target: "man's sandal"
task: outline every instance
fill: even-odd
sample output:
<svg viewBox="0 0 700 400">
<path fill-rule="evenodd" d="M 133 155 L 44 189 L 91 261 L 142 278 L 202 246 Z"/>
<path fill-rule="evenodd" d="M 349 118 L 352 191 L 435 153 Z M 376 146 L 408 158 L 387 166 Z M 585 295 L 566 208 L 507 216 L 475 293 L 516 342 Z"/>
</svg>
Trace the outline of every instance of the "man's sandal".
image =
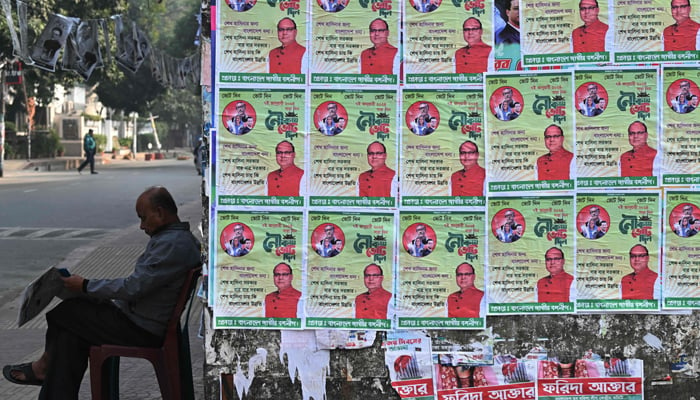
<svg viewBox="0 0 700 400">
<path fill-rule="evenodd" d="M 42 386 L 44 381 L 37 379 L 32 369 L 32 363 L 22 363 L 24 364 L 12 365 L 7 365 L 3 367 L 3 376 L 9 381 L 16 384 L 23 385 L 29 385 Z M 12 374 L 13 371 L 20 372 L 24 375 L 25 379 L 21 380 L 14 377 Z"/>
</svg>

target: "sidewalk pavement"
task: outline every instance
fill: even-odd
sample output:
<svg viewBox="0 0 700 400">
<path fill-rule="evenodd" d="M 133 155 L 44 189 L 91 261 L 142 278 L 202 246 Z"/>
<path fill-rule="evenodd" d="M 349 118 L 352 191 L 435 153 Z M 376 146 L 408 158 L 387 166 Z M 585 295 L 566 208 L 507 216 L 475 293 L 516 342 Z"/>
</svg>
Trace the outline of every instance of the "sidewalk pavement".
<svg viewBox="0 0 700 400">
<path fill-rule="evenodd" d="M 84 159 L 80 157 L 56 157 L 54 158 L 45 158 L 28 160 L 24 159 L 3 160 L 3 175 L 12 175 L 19 173 L 37 171 L 62 171 L 76 169 Z M 183 160 L 186 159 L 192 160 L 193 156 L 192 151 L 184 148 L 176 148 L 166 152 L 162 152 L 158 155 L 159 159 L 156 158 L 157 153 L 137 153 L 133 157 L 131 152 L 128 157 L 122 156 L 117 156 L 113 157 L 112 153 L 105 153 L 95 157 L 96 169 L 101 165 L 112 164 L 134 164 L 138 162 L 143 162 L 157 164 L 162 160 L 173 159 Z"/>
<path fill-rule="evenodd" d="M 74 250 L 56 267 L 60 268 L 64 267 L 77 274 L 87 277 L 109 278 L 126 276 L 133 270 L 134 262 L 145 248 L 148 238 L 139 228 L 139 224 L 134 224 L 115 235 L 110 242 L 92 243 Z M 58 303 L 57 299 L 38 316 L 21 327 L 17 327 L 17 317 L 20 301 L 19 297 L 0 305 L 0 366 L 36 360 L 43 351 L 44 336 L 47 327 L 44 314 Z M 123 358 L 120 363 L 120 400 L 156 400 L 161 398 L 154 370 L 148 361 L 140 359 L 129 359 Z M 204 345 L 203 339 L 198 337 L 200 326 L 203 299 L 195 298 L 189 322 L 190 342 L 195 398 L 199 400 L 204 398 L 203 382 Z M 26 400 L 38 397 L 40 387 L 15 385 L 0 377 L 0 397 L 4 400 Z M 189 222 L 193 233 L 201 240 L 202 236 L 199 229 L 202 212 L 200 201 L 195 201 L 179 206 L 180 220 Z M 90 381 L 88 368 L 81 387 L 80 400 L 90 400 Z"/>
</svg>

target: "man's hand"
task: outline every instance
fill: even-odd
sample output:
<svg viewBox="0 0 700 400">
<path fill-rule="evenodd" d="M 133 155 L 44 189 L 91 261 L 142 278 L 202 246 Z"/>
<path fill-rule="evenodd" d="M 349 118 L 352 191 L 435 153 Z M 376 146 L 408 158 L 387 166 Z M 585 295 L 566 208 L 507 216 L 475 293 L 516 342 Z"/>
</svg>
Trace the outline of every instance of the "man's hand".
<svg viewBox="0 0 700 400">
<path fill-rule="evenodd" d="M 64 283 L 64 287 L 71 291 L 76 292 L 82 292 L 84 278 L 78 275 L 74 274 L 68 277 L 61 277 Z"/>
</svg>

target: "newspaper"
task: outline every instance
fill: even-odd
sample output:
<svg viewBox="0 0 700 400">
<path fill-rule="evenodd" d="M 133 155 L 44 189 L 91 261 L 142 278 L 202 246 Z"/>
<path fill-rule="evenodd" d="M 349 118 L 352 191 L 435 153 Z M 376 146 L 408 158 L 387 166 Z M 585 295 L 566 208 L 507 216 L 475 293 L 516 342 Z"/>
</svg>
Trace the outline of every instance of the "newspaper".
<svg viewBox="0 0 700 400">
<path fill-rule="evenodd" d="M 58 269 L 54 267 L 50 268 L 26 287 L 21 296 L 21 304 L 18 315 L 18 326 L 20 327 L 35 317 L 50 304 L 54 297 L 62 299 L 79 296 L 78 293 L 71 292 L 64 288 L 62 280 Z"/>
</svg>

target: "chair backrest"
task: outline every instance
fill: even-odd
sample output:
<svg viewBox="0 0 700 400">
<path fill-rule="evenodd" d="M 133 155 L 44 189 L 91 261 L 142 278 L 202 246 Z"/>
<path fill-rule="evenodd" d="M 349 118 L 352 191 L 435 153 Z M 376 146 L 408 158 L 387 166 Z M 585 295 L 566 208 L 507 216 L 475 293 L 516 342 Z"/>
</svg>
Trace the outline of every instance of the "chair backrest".
<svg viewBox="0 0 700 400">
<path fill-rule="evenodd" d="M 188 272 L 180 292 L 178 296 L 176 304 L 173 310 L 172 316 L 168 322 L 166 329 L 166 339 L 176 333 L 180 322 L 181 316 L 195 288 L 198 279 L 201 273 L 201 266 L 199 265 Z"/>
</svg>

